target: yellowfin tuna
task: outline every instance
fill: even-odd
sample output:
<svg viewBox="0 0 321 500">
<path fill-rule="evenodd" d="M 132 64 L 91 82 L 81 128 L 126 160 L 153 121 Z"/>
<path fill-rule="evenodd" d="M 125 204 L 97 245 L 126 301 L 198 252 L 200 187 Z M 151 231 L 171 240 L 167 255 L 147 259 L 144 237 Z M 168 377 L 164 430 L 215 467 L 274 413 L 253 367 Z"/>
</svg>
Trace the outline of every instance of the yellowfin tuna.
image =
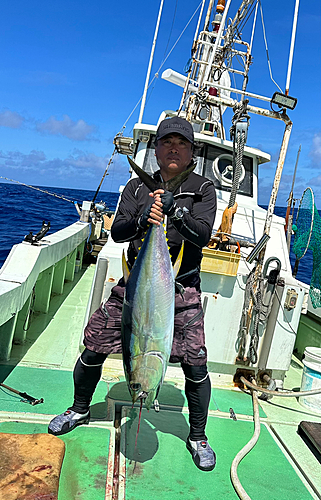
<svg viewBox="0 0 321 500">
<path fill-rule="evenodd" d="M 172 347 L 174 324 L 175 296 L 175 278 L 178 272 L 183 253 L 183 245 L 173 269 L 163 225 L 152 225 L 149 228 L 133 267 L 130 273 L 123 255 L 123 275 L 127 281 L 122 316 L 122 339 L 123 361 L 126 378 L 133 403 L 138 399 L 144 400 L 148 410 L 156 398 L 164 379 Z M 165 186 L 158 184 L 130 160 L 130 164 L 146 185 L 153 191 L 160 187 L 167 189 L 175 189 L 192 170 L 184 172 L 175 178 L 175 182 Z"/>
</svg>

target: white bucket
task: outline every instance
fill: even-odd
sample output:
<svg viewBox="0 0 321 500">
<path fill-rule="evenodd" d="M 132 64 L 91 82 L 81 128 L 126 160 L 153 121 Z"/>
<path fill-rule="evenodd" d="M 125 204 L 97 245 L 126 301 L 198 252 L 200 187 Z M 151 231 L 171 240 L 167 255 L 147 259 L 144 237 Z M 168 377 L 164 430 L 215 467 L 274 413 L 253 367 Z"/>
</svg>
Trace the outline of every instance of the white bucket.
<svg viewBox="0 0 321 500">
<path fill-rule="evenodd" d="M 304 353 L 305 356 L 303 360 L 304 367 L 303 372 L 301 384 L 301 391 L 307 391 L 315 389 L 321 389 L 321 348 L 315 347 L 306 347 Z M 321 414 L 321 393 L 316 395 L 308 396 L 303 396 L 299 397 L 299 401 L 301 405 L 313 411 Z"/>
</svg>

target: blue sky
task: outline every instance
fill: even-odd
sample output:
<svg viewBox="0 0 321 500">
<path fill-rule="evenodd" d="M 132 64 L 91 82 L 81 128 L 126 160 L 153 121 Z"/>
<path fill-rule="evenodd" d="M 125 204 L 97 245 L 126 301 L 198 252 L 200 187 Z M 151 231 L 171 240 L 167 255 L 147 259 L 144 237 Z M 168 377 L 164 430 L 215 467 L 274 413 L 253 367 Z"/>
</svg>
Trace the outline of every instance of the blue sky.
<svg viewBox="0 0 321 500">
<path fill-rule="evenodd" d="M 159 4 L 156 0 L 146 3 L 127 1 L 119 2 L 57 0 L 53 3 L 30 0 L 3 3 L 0 22 L 1 44 L 0 89 L 0 175 L 30 184 L 56 187 L 96 189 L 113 150 L 113 138 L 120 130 L 142 94 Z M 277 205 L 286 205 L 298 148 L 302 144 L 294 196 L 299 199 L 305 187 L 309 185 L 314 189 L 317 206 L 321 210 L 321 169 L 320 14 L 320 0 L 312 0 L 308 3 L 301 0 L 290 90 L 290 94 L 298 98 L 297 108 L 289 114 L 294 124 L 277 201 Z M 262 0 L 264 18 L 273 77 L 281 88 L 285 87 L 294 5 L 294 0 L 284 2 Z M 260 168 L 260 203 L 268 202 L 284 127 L 282 123 L 253 116 L 249 127 L 248 144 L 271 153 L 272 161 Z M 176 6 L 176 0 L 166 1 L 151 76 L 153 77 L 161 65 L 166 50 L 170 50 L 199 4 L 198 0 L 177 0 L 176 21 L 172 24 Z M 249 91 L 270 96 L 278 89 L 270 79 L 260 21 L 255 32 L 253 56 L 254 60 L 248 87 Z M 155 123 L 163 109 L 177 109 L 182 90 L 157 77 L 148 98 L 143 122 Z M 191 40 L 195 31 L 197 16 L 195 16 L 159 73 L 169 67 L 182 73 L 190 55 Z M 128 169 L 125 157 L 117 155 L 103 186 L 103 191 L 117 191 L 119 185 L 128 179 Z M 139 106 L 127 124 L 124 135 L 129 135 L 138 117 Z M 230 125 L 228 111 L 224 114 L 224 124 L 228 132 Z"/>
</svg>

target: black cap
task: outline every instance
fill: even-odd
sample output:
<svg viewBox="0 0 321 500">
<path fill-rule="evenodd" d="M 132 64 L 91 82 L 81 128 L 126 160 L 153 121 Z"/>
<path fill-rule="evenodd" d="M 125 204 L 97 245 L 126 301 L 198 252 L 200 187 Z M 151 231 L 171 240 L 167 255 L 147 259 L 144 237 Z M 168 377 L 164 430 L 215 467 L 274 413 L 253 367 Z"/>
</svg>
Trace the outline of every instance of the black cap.
<svg viewBox="0 0 321 500">
<path fill-rule="evenodd" d="M 163 120 L 158 127 L 156 134 L 156 140 L 158 140 L 169 134 L 176 133 L 181 135 L 185 138 L 191 143 L 194 144 L 194 133 L 192 125 L 186 120 L 180 117 L 175 116 L 175 117 L 168 119 Z"/>
</svg>

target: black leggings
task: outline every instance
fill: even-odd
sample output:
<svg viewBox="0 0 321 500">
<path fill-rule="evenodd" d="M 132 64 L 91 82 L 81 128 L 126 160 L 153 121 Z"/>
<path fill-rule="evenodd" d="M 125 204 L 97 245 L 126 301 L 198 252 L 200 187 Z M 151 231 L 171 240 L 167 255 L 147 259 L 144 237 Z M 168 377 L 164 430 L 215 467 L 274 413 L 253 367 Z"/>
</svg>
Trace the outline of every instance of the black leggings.
<svg viewBox="0 0 321 500">
<path fill-rule="evenodd" d="M 190 440 L 201 440 L 206 439 L 205 430 L 211 393 L 211 386 L 206 365 L 198 366 L 193 366 L 181 363 L 186 380 L 185 387 L 185 391 L 188 402 L 189 410 L 190 436 Z M 108 355 L 101 353 L 96 353 L 86 348 L 76 363 L 74 371 L 74 387 L 75 391 L 74 398 L 74 402 L 71 409 L 79 413 L 87 413 L 90 403 L 96 387 L 101 377 L 102 366 Z"/>
</svg>

